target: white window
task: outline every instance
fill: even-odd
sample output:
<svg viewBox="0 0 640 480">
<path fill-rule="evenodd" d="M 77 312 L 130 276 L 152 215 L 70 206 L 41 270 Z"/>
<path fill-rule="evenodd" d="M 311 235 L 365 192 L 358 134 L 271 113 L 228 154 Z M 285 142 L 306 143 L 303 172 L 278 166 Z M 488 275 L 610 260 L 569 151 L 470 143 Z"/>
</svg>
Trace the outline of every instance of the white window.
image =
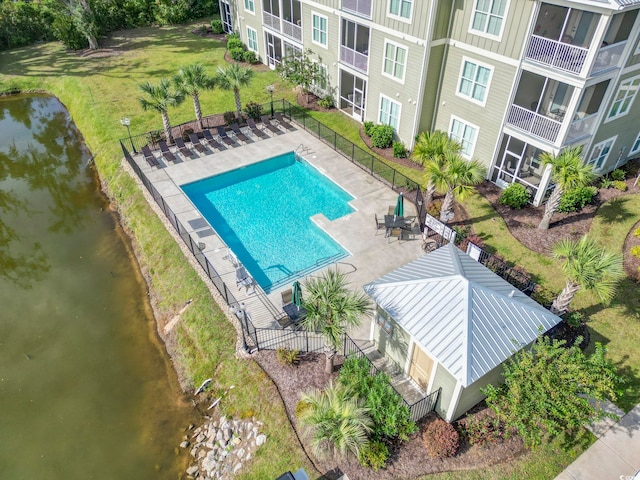
<svg viewBox="0 0 640 480">
<path fill-rule="evenodd" d="M 404 82 L 405 67 L 407 52 L 406 48 L 385 40 L 383 68 L 383 73 L 396 79 Z"/>
<path fill-rule="evenodd" d="M 255 12 L 255 7 L 254 0 L 244 0 L 244 7 L 245 11 L 253 13 Z"/>
<path fill-rule="evenodd" d="M 627 114 L 634 100 L 640 85 L 640 76 L 622 82 L 619 87 L 610 111 L 608 117 L 609 120 L 623 116 Z"/>
<path fill-rule="evenodd" d="M 596 171 L 602 170 L 603 167 L 610 153 L 612 147 L 617 137 L 614 137 L 601 142 L 594 146 L 590 158 L 589 156 L 588 164 L 593 165 Z"/>
<path fill-rule="evenodd" d="M 397 131 L 399 127 L 400 114 L 401 108 L 400 104 L 381 94 L 379 118 L 379 122 L 382 124 L 390 125 Z"/>
<path fill-rule="evenodd" d="M 312 16 L 312 42 L 325 47 L 327 46 L 327 23 L 328 21 L 326 17 L 313 13 Z"/>
<path fill-rule="evenodd" d="M 249 27 L 247 27 L 247 45 L 248 49 L 257 53 L 258 51 L 257 31 Z"/>
<path fill-rule="evenodd" d="M 640 133 L 639 133 L 634 143 L 630 152 L 629 151 L 629 155 L 638 153 L 640 150 Z"/>
<path fill-rule="evenodd" d="M 478 33 L 497 38 L 501 37 L 503 28 L 505 14 L 506 14 L 508 0 L 475 0 L 475 5 L 471 20 L 470 30 L 475 33 Z"/>
<path fill-rule="evenodd" d="M 458 88 L 457 92 L 459 95 L 484 106 L 491 77 L 492 71 L 490 67 L 483 65 L 467 59 L 463 59 Z"/>
<path fill-rule="evenodd" d="M 413 0 L 390 0 L 389 5 L 389 14 L 392 16 L 399 17 L 402 19 L 410 20 L 411 16 L 412 6 Z"/>
<path fill-rule="evenodd" d="M 475 147 L 476 138 L 477 138 L 478 127 L 468 123 L 456 117 L 452 117 L 449 132 L 449 137 L 462 145 L 462 155 L 467 158 L 471 158 Z"/>
</svg>

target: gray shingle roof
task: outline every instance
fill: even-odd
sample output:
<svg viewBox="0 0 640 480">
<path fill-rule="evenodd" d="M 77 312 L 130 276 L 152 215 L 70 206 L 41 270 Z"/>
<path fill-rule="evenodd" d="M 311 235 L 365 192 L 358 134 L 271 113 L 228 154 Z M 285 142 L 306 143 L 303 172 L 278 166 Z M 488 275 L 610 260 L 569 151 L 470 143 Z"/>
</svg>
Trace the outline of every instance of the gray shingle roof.
<svg viewBox="0 0 640 480">
<path fill-rule="evenodd" d="M 364 286 L 364 291 L 418 342 L 430 356 L 439 362 L 466 387 L 473 383 L 509 357 L 518 349 L 534 340 L 541 333 L 556 325 L 561 319 L 537 303 L 450 243 Z"/>
</svg>

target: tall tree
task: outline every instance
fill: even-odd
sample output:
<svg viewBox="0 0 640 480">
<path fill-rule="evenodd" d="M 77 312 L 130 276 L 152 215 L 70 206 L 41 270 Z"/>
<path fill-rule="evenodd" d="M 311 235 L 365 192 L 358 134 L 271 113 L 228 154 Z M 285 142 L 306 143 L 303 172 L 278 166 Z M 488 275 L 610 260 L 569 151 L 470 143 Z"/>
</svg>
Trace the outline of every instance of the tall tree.
<svg viewBox="0 0 640 480">
<path fill-rule="evenodd" d="M 321 277 L 309 279 L 305 283 L 303 303 L 306 314 L 300 324 L 307 330 L 313 332 L 317 331 L 322 334 L 324 341 L 324 351 L 326 358 L 325 373 L 332 373 L 334 357 L 348 327 L 360 325 L 362 316 L 366 315 L 370 310 L 368 297 L 362 292 L 354 292 L 348 289 L 345 275 L 337 270 L 328 270 Z"/>
<path fill-rule="evenodd" d="M 586 235 L 579 240 L 564 239 L 556 244 L 553 248 L 553 254 L 555 258 L 563 259 L 562 268 L 567 277 L 566 285 L 560 294 L 554 301 L 551 307 L 552 312 L 560 315 L 566 312 L 573 298 L 581 287 L 596 294 L 604 305 L 608 305 L 615 294 L 617 282 L 624 274 L 622 256 L 618 254 L 610 252 L 600 246 Z"/>
<path fill-rule="evenodd" d="M 281 76 L 284 80 L 300 88 L 301 92 L 306 95 L 308 100 L 308 94 L 312 86 L 317 83 L 321 83 L 324 79 L 319 67 L 319 63 L 312 60 L 310 56 L 313 55 L 313 51 L 308 49 L 301 54 L 293 54 L 283 59 L 278 68 Z"/>
<path fill-rule="evenodd" d="M 232 90 L 234 93 L 238 121 L 240 122 L 242 119 L 241 113 L 242 107 L 240 95 L 240 89 L 248 85 L 253 77 L 254 71 L 249 67 L 243 67 L 237 62 L 225 67 L 227 68 L 218 67 L 215 79 L 216 85 L 224 90 Z"/>
<path fill-rule="evenodd" d="M 69 8 L 71 12 L 74 23 L 79 32 L 86 37 L 91 50 L 95 50 L 99 48 L 97 39 L 98 31 L 98 27 L 95 16 L 91 7 L 89 0 L 67 0 Z"/>
<path fill-rule="evenodd" d="M 202 65 L 195 63 L 182 68 L 178 71 L 173 80 L 176 88 L 181 94 L 191 96 L 193 100 L 196 119 L 202 128 L 202 115 L 199 97 L 202 91 L 212 89 L 215 85 L 214 79 L 208 75 Z"/>
<path fill-rule="evenodd" d="M 164 131 L 167 142 L 172 143 L 173 139 L 171 135 L 171 126 L 168 111 L 169 108 L 178 105 L 184 101 L 184 96 L 181 92 L 175 91 L 172 87 L 170 79 L 160 79 L 159 85 L 153 85 L 148 82 L 139 85 L 139 89 L 147 96 L 139 97 L 140 104 L 145 111 L 150 110 L 154 110 L 160 113 L 162 117 Z"/>
<path fill-rule="evenodd" d="M 555 183 L 555 187 L 547 202 L 544 213 L 538 228 L 541 229 L 548 229 L 552 218 L 558 207 L 564 191 L 589 184 L 594 178 L 593 166 L 588 164 L 584 164 L 582 158 L 582 147 L 573 147 L 563 150 L 560 154 L 556 155 L 546 152 L 540 155 L 543 165 L 551 165 L 551 179 Z"/>
<path fill-rule="evenodd" d="M 361 447 L 368 443 L 368 434 L 371 430 L 372 421 L 369 415 L 369 409 L 363 406 L 363 403 L 355 393 L 345 387 L 331 383 L 325 390 L 318 390 L 302 395 L 301 401 L 303 406 L 299 411 L 298 415 L 301 423 L 310 429 L 312 433 L 312 450 L 320 458 L 330 451 L 336 456 L 346 456 L 351 453 L 357 458 Z"/>
<path fill-rule="evenodd" d="M 442 162 L 441 166 L 438 162 L 427 162 L 425 169 L 425 175 L 432 180 L 437 190 L 442 192 L 446 192 L 441 209 L 440 220 L 445 223 L 451 221 L 454 217 L 454 199 L 463 200 L 467 198 L 474 192 L 475 186 L 483 181 L 486 171 L 484 166 L 477 160 L 466 161 L 460 154 L 450 151 L 446 151 L 442 157 Z"/>
<path fill-rule="evenodd" d="M 614 364 L 606 358 L 606 348 L 597 342 L 594 353 L 587 357 L 577 345 L 583 340 L 578 338 L 575 345 L 568 348 L 564 345 L 565 341 L 551 340 L 545 337 L 539 339 L 529 348 L 522 349 L 504 364 L 504 385 L 497 387 L 490 385 L 482 391 L 487 397 L 487 403 L 508 427 L 515 428 L 528 446 L 538 445 L 546 434 L 552 437 L 587 424 L 606 415 L 598 404 L 592 405 L 588 399 L 603 400 L 616 400 L 621 379 L 617 374 Z"/>
<path fill-rule="evenodd" d="M 440 169 L 443 165 L 445 152 L 459 153 L 462 147 L 459 143 L 449 137 L 446 132 L 436 130 L 432 132 L 422 132 L 418 137 L 412 154 L 414 161 L 425 167 L 430 163 L 433 163 L 433 169 Z M 436 192 L 436 187 L 434 181 L 428 173 L 431 169 L 425 169 L 425 181 L 426 185 L 424 203 L 427 208 L 430 205 Z"/>
</svg>

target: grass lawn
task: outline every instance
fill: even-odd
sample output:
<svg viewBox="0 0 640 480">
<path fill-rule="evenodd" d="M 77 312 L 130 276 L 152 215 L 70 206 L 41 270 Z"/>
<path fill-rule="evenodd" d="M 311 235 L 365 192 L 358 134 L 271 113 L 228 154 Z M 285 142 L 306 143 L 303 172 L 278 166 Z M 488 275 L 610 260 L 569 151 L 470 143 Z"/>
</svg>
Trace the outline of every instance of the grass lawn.
<svg viewBox="0 0 640 480">
<path fill-rule="evenodd" d="M 215 376 L 223 386 L 236 385 L 223 404 L 224 413 L 244 417 L 255 416 L 264 422 L 269 441 L 258 451 L 250 470 L 242 478 L 274 478 L 283 471 L 303 467 L 313 472 L 291 429 L 283 427 L 287 422 L 282 405 L 270 381 L 253 362 L 234 358 L 235 331 L 157 217 L 153 214 L 134 181 L 120 168 L 122 154 L 117 139 L 127 136 L 119 118 L 130 117 L 132 135 L 162 128 L 159 113 L 141 111 L 137 84 L 173 75 L 180 67 L 195 62 L 203 64 L 211 74 L 224 62 L 221 42 L 192 35 L 188 26 L 139 29 L 115 33 L 109 43 L 117 54 L 110 56 L 83 57 L 65 51 L 60 44 L 52 43 L 0 53 L 0 92 L 15 86 L 23 90 L 45 91 L 58 97 L 67 107 L 95 158 L 96 165 L 109 193 L 116 201 L 124 225 L 133 232 L 142 268 L 149 273 L 152 290 L 158 299 L 159 315 L 171 318 L 189 298 L 195 299 L 177 328 L 181 353 L 178 367 L 195 386 L 205 378 Z M 614 307 L 603 309 L 587 295 L 578 295 L 575 305 L 591 314 L 593 339 L 606 342 L 612 356 L 632 378 L 619 405 L 626 410 L 640 401 L 638 338 L 638 301 L 635 285 L 623 283 Z M 564 282 L 557 264 L 550 258 L 530 252 L 513 238 L 502 221 L 484 199 L 477 195 L 464 204 L 474 220 L 475 229 L 504 257 L 521 265 L 536 276 L 536 280 L 558 291 Z M 439 475 L 435 478 L 552 478 L 590 442 L 585 440 L 579 448 L 566 452 L 555 443 L 541 447 L 507 465 L 476 472 Z M 640 213 L 640 200 L 637 196 L 602 208 L 592 230 L 614 248 L 619 248 L 630 226 Z M 295 94 L 290 87 L 281 83 L 276 73 L 260 67 L 251 84 L 240 92 L 244 104 L 249 100 L 263 103 L 269 100 L 266 84 L 276 85 L 274 97 L 295 101 Z M 360 146 L 365 147 L 358 134 L 359 124 L 342 114 L 319 112 L 309 113 Z M 202 94 L 201 102 L 204 115 L 235 109 L 232 93 L 215 90 Z M 194 117 L 192 102 L 188 99 L 181 106 L 169 112 L 173 125 L 189 121 Z M 397 168 L 420 183 L 422 177 L 416 170 Z"/>
</svg>

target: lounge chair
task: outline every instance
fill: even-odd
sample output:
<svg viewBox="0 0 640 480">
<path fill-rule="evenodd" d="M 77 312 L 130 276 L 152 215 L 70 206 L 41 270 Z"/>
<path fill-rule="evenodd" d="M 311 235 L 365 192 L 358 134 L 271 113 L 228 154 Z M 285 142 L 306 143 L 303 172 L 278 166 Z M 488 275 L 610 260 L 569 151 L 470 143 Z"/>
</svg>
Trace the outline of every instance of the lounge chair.
<svg viewBox="0 0 640 480">
<path fill-rule="evenodd" d="M 222 149 L 224 148 L 212 135 L 210 130 L 206 129 L 203 133 L 205 139 L 212 148 Z"/>
<path fill-rule="evenodd" d="M 148 145 L 146 145 L 142 147 L 142 152 L 146 161 L 151 167 L 158 166 L 159 166 L 159 162 L 151 151 Z"/>
<path fill-rule="evenodd" d="M 226 144 L 230 146 L 236 146 L 236 144 L 234 140 L 228 136 L 226 132 L 224 127 L 217 127 L 217 131 L 222 141 Z"/>
<path fill-rule="evenodd" d="M 254 290 L 251 293 L 255 292 L 254 283 L 252 277 L 249 275 L 244 266 L 240 265 L 240 266 L 236 267 L 236 284 L 240 289 L 243 285 L 249 293 L 250 289 Z"/>
<path fill-rule="evenodd" d="M 278 112 L 274 114 L 277 120 L 283 127 L 289 131 L 293 131 L 297 129 L 296 128 L 286 120 L 282 114 L 282 113 Z"/>
<path fill-rule="evenodd" d="M 248 137 L 242 133 L 238 124 L 234 123 L 230 125 L 230 126 L 236 138 L 241 141 L 245 143 L 247 143 L 250 141 Z"/>
<path fill-rule="evenodd" d="M 376 231 L 380 230 L 384 230 L 386 228 L 385 225 L 384 218 L 382 221 L 378 219 L 377 214 L 374 213 L 376 225 Z"/>
<path fill-rule="evenodd" d="M 283 308 L 284 306 L 292 303 L 293 299 L 293 295 L 292 288 L 290 288 L 280 293 L 282 294 L 281 295 L 282 303 Z"/>
<path fill-rule="evenodd" d="M 268 130 L 278 135 L 285 133 L 281 130 L 276 126 L 272 124 L 268 115 L 265 115 L 261 117 L 263 123 Z"/>
<path fill-rule="evenodd" d="M 247 124 L 251 131 L 254 135 L 261 139 L 265 139 L 270 137 L 269 136 L 257 127 L 254 120 L 250 118 L 247 119 Z"/>
<path fill-rule="evenodd" d="M 186 158 L 190 158 L 192 155 L 192 151 L 186 147 L 185 143 L 184 142 L 181 137 L 176 137 L 174 140 L 176 145 L 178 148 L 181 155 Z"/>
<path fill-rule="evenodd" d="M 161 140 L 159 143 L 160 148 L 163 158 L 168 161 L 174 162 L 176 161 L 176 157 L 175 156 L 170 150 L 166 142 L 167 141 Z"/>
<path fill-rule="evenodd" d="M 198 133 L 189 133 L 189 137 L 193 147 L 199 152 L 202 153 L 206 153 L 206 148 L 201 143 L 197 134 Z"/>
</svg>

